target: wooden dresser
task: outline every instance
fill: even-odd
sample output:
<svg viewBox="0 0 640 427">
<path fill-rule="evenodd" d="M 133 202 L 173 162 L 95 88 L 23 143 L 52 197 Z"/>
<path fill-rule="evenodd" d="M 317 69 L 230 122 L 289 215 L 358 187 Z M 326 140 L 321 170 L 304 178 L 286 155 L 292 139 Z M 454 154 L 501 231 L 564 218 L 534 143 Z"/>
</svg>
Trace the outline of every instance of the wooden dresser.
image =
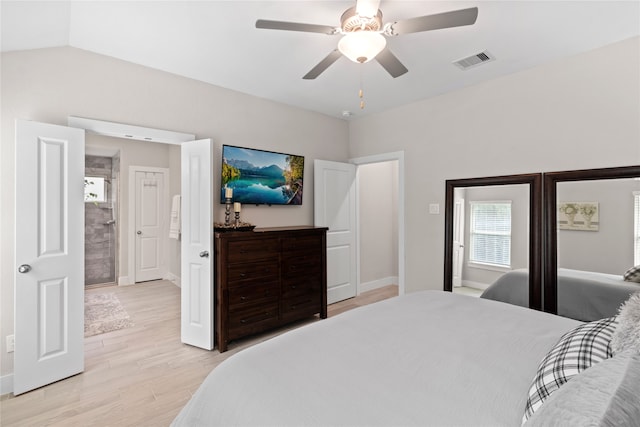
<svg viewBox="0 0 640 427">
<path fill-rule="evenodd" d="M 327 316 L 326 259 L 326 227 L 278 227 L 239 232 L 215 232 L 215 295 L 216 299 L 215 328 L 217 346 L 220 352 L 225 352 L 229 341 L 278 327 L 287 323 L 319 314 L 324 320 Z"/>
</svg>

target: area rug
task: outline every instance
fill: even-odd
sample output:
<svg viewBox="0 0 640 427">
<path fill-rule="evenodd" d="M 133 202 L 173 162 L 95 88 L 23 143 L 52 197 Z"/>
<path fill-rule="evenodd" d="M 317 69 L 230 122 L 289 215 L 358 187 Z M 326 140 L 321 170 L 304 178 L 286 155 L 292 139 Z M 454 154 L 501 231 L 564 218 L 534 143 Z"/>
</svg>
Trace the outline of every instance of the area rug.
<svg viewBox="0 0 640 427">
<path fill-rule="evenodd" d="M 115 293 L 92 293 L 90 294 L 85 294 L 85 337 L 88 337 L 130 327 L 134 325 Z"/>
</svg>

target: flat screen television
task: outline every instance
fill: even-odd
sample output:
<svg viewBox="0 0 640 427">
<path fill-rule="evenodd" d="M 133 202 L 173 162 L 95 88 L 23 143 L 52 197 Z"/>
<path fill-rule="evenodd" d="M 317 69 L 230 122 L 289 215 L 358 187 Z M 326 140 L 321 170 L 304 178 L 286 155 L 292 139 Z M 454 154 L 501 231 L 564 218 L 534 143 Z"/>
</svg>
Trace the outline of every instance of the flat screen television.
<svg viewBox="0 0 640 427">
<path fill-rule="evenodd" d="M 225 203 L 225 192 L 228 187 L 233 190 L 232 201 L 246 204 L 289 205 L 302 205 L 304 166 L 304 157 L 295 155 L 261 150 L 227 145 L 222 146 L 222 156 L 220 202 Z"/>
</svg>

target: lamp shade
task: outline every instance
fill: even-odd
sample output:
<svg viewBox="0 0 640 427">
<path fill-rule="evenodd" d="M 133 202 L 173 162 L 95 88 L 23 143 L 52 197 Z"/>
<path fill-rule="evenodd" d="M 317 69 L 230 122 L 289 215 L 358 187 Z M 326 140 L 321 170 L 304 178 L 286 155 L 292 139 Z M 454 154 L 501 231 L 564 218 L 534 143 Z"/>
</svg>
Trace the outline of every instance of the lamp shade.
<svg viewBox="0 0 640 427">
<path fill-rule="evenodd" d="M 386 39 L 382 34 L 370 31 L 358 31 L 349 33 L 342 37 L 338 44 L 339 51 L 352 61 L 360 63 L 368 62 L 384 49 L 386 45 Z"/>
</svg>

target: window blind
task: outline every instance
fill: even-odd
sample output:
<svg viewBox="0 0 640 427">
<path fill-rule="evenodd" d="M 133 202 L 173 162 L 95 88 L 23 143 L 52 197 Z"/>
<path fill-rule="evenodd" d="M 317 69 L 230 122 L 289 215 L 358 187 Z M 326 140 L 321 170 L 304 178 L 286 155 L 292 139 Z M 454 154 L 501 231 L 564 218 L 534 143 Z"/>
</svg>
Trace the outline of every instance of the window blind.
<svg viewBox="0 0 640 427">
<path fill-rule="evenodd" d="M 511 201 L 504 202 L 470 202 L 470 251 L 469 258 L 471 262 L 495 265 L 506 267 L 510 267 L 511 243 Z"/>
</svg>

